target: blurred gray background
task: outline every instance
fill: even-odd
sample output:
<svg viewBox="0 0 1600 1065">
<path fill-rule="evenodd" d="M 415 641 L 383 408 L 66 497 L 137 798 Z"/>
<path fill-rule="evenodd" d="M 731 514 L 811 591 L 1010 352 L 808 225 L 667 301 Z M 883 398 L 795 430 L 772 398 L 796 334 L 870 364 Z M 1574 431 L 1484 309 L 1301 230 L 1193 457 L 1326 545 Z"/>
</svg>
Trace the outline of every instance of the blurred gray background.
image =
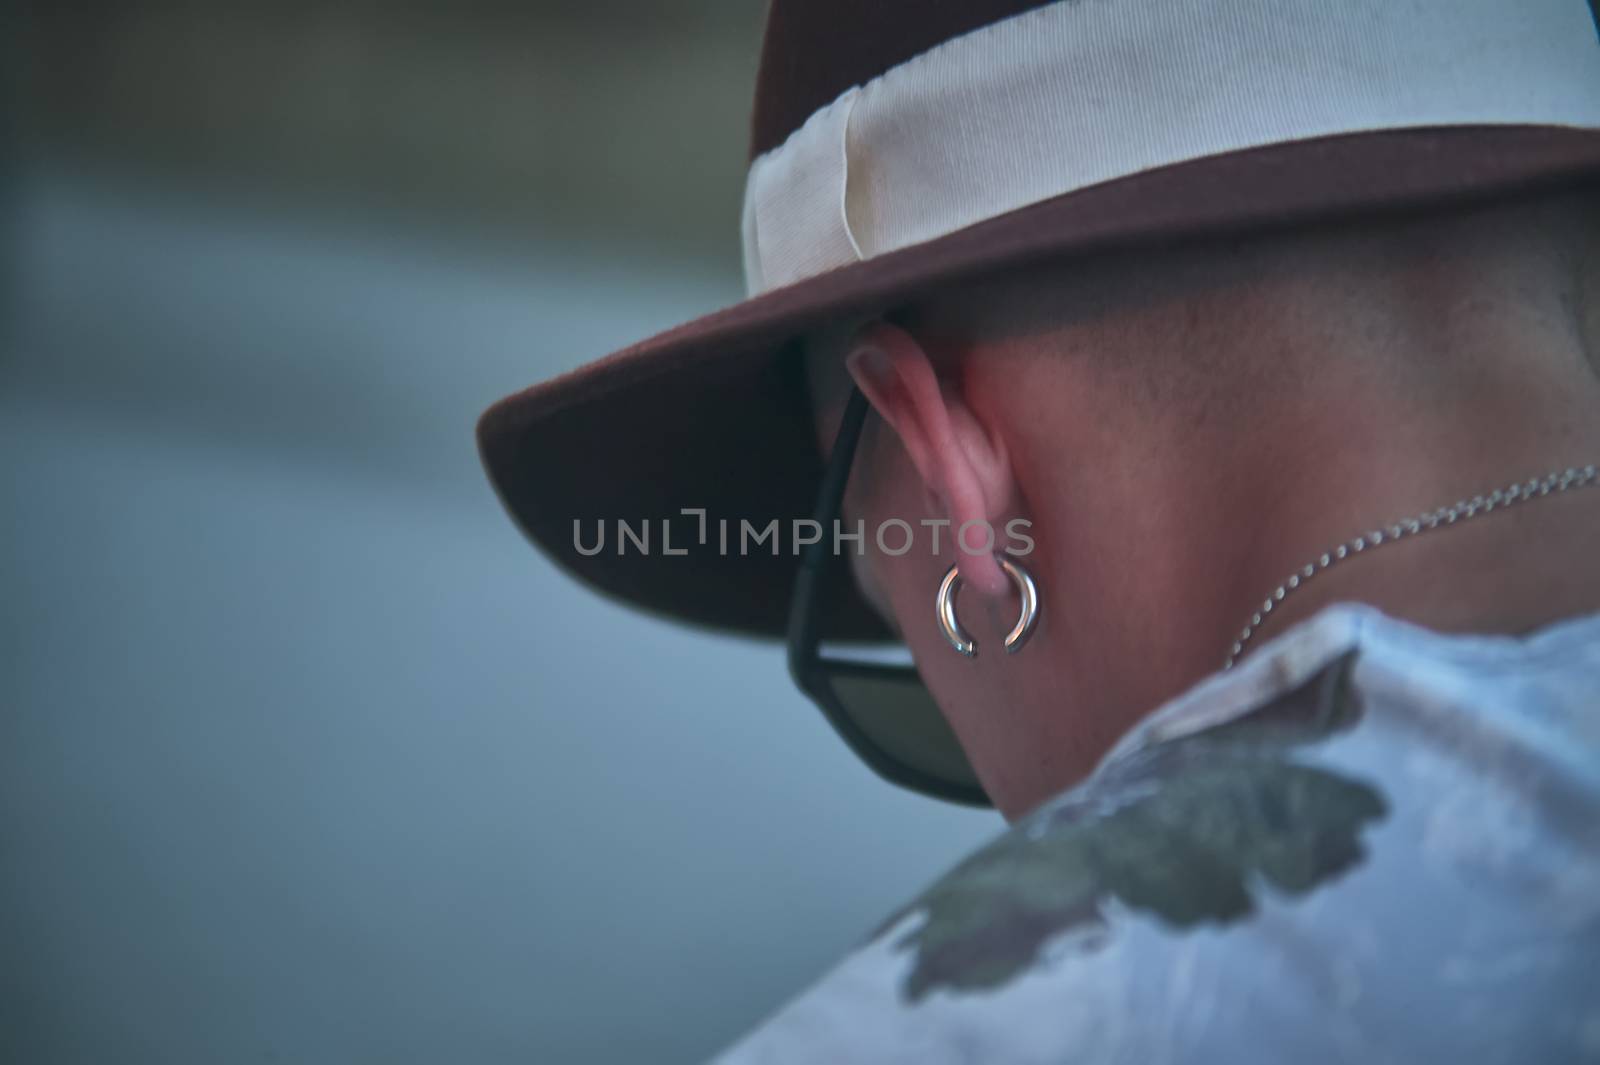
<svg viewBox="0 0 1600 1065">
<path fill-rule="evenodd" d="M 748 104 L 763 13 L 759 0 L 437 3 L 276 8 L 128 4 L 90 16 L 81 4 L 7 8 L 0 38 L 5 93 L 0 278 L 0 1062 L 686 1062 L 709 1056 L 809 982 L 902 900 L 1000 823 L 894 791 L 861 768 L 787 681 L 778 649 L 676 630 L 589 597 L 522 542 L 483 482 L 470 433 L 478 411 L 501 395 L 739 297 L 737 224 Z"/>
</svg>

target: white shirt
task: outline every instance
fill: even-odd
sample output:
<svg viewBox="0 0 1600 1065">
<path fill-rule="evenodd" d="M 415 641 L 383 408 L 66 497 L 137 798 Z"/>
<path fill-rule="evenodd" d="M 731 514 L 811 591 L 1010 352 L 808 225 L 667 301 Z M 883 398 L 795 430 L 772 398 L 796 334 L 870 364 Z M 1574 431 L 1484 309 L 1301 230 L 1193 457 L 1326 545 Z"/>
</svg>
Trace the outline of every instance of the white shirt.
<svg viewBox="0 0 1600 1065">
<path fill-rule="evenodd" d="M 1600 613 L 1556 624 L 1526 637 L 1446 636 L 1401 622 L 1363 605 L 1333 605 L 1147 717 L 1109 753 L 1089 779 L 1041 807 L 940 879 L 821 980 L 718 1059 L 726 1065 L 773 1062 L 1056 1063 L 1508 1062 L 1600 1061 Z"/>
</svg>

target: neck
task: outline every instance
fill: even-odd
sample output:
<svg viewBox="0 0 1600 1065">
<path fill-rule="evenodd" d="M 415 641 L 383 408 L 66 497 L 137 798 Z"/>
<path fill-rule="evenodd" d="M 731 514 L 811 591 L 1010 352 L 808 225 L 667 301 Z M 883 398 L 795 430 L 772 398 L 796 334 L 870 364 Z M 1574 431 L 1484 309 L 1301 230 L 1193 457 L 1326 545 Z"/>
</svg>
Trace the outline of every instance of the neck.
<svg viewBox="0 0 1600 1065">
<path fill-rule="evenodd" d="M 1600 460 L 1600 394 L 1572 276 L 1552 259 L 1505 254 L 1465 256 L 1426 246 L 1384 259 L 1380 278 L 1359 248 L 1330 249 L 1325 257 L 1253 272 L 1248 284 L 1226 283 L 1120 312 L 1114 321 L 1076 322 L 1053 339 L 1069 357 L 1033 365 L 1068 379 L 1024 388 L 1011 424 L 1040 427 L 1020 434 L 1012 446 L 1042 543 L 1042 582 L 1069 601 L 1062 651 L 1105 678 L 1094 697 L 1139 713 L 1154 707 L 1220 666 L 1246 623 L 1284 578 L 1359 534 L 1492 490 Z M 1448 632 L 1519 633 L 1600 607 L 1600 567 L 1592 532 L 1600 522 L 1600 487 L 1532 500 L 1351 558 L 1300 586 L 1266 617 L 1250 644 L 1253 650 L 1333 601 L 1367 602 L 1398 618 Z M 1163 354 L 1137 367 L 1093 368 L 1071 353 L 1130 341 Z M 1028 409 L 1065 390 L 1073 396 L 1067 416 Z"/>
<path fill-rule="evenodd" d="M 1232 515 L 1189 501 L 1191 518 L 1207 531 L 1195 540 L 1214 561 L 1209 604 L 1196 604 L 1190 648 L 1216 662 L 1228 656 L 1244 625 L 1256 623 L 1251 650 L 1333 602 L 1355 601 L 1439 631 L 1514 634 L 1600 607 L 1600 568 L 1593 551 L 1593 531 L 1600 523 L 1600 489 L 1538 496 L 1363 551 L 1301 581 L 1279 601 L 1273 593 L 1289 578 L 1352 540 L 1468 499 L 1600 461 L 1600 384 L 1561 337 L 1522 332 L 1518 360 L 1484 358 L 1475 370 L 1442 376 L 1426 391 L 1400 383 L 1380 391 L 1356 382 L 1343 397 L 1326 403 L 1289 404 L 1271 423 L 1276 443 L 1267 454 L 1212 453 L 1233 459 L 1237 478 L 1260 487 L 1237 489 Z M 1514 341 L 1486 328 L 1454 346 L 1466 365 L 1487 354 L 1481 346 Z M 1339 419 L 1339 411 L 1361 411 L 1356 419 Z"/>
</svg>

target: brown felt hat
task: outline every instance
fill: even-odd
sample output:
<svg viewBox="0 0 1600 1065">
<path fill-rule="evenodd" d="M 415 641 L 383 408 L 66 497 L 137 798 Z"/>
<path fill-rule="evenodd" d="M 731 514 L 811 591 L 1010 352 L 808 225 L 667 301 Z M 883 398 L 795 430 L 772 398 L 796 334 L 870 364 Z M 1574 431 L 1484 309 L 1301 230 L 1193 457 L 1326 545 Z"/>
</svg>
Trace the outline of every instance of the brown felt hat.
<svg viewBox="0 0 1600 1065">
<path fill-rule="evenodd" d="M 788 530 L 812 510 L 821 468 L 792 340 L 835 319 L 884 309 L 985 273 L 1046 261 L 1081 260 L 1087 270 L 1101 253 L 1386 212 L 1415 211 L 1600 180 L 1600 44 L 1589 0 L 1192 0 L 775 0 L 770 9 L 756 89 L 742 239 L 750 298 L 498 402 L 480 420 L 477 437 L 487 471 L 509 513 L 550 557 L 596 590 L 659 614 L 712 628 L 769 637 L 783 634 L 797 559 Z M 883 626 L 853 591 L 841 590 L 824 630 L 840 638 L 882 637 Z M 777 520 L 779 536 L 740 553 L 741 520 L 758 532 Z"/>
</svg>

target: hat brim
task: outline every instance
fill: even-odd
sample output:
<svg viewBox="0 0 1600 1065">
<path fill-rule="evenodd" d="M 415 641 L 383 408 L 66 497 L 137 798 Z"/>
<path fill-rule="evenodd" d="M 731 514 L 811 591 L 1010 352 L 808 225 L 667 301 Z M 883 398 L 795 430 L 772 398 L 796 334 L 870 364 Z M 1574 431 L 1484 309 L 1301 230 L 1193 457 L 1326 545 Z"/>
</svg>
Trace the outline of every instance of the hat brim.
<svg viewBox="0 0 1600 1065">
<path fill-rule="evenodd" d="M 839 317 L 871 312 L 976 275 L 1033 263 L 1390 212 L 1412 212 L 1600 180 L 1600 131 L 1548 126 L 1466 126 L 1345 134 L 1245 150 L 1166 166 L 1064 194 L 925 243 L 848 265 L 704 316 L 496 403 L 480 419 L 476 434 L 486 471 L 508 512 L 535 543 L 561 567 L 604 595 L 678 621 L 762 638 L 783 635 L 797 563 L 786 531 L 778 555 L 765 543 L 740 553 L 740 520 L 759 530 L 776 518 L 782 530 L 810 514 L 822 469 L 803 384 L 786 352 L 792 340 Z M 872 640 L 887 637 L 883 623 L 852 588 L 836 588 L 823 631 L 838 639 Z M 649 550 L 617 542 L 616 520 L 650 528 Z M 594 545 L 597 520 L 608 527 L 604 550 L 586 554 Z M 662 544 L 662 521 L 671 521 L 671 545 Z M 698 517 L 683 510 L 705 510 L 705 543 Z"/>
</svg>

